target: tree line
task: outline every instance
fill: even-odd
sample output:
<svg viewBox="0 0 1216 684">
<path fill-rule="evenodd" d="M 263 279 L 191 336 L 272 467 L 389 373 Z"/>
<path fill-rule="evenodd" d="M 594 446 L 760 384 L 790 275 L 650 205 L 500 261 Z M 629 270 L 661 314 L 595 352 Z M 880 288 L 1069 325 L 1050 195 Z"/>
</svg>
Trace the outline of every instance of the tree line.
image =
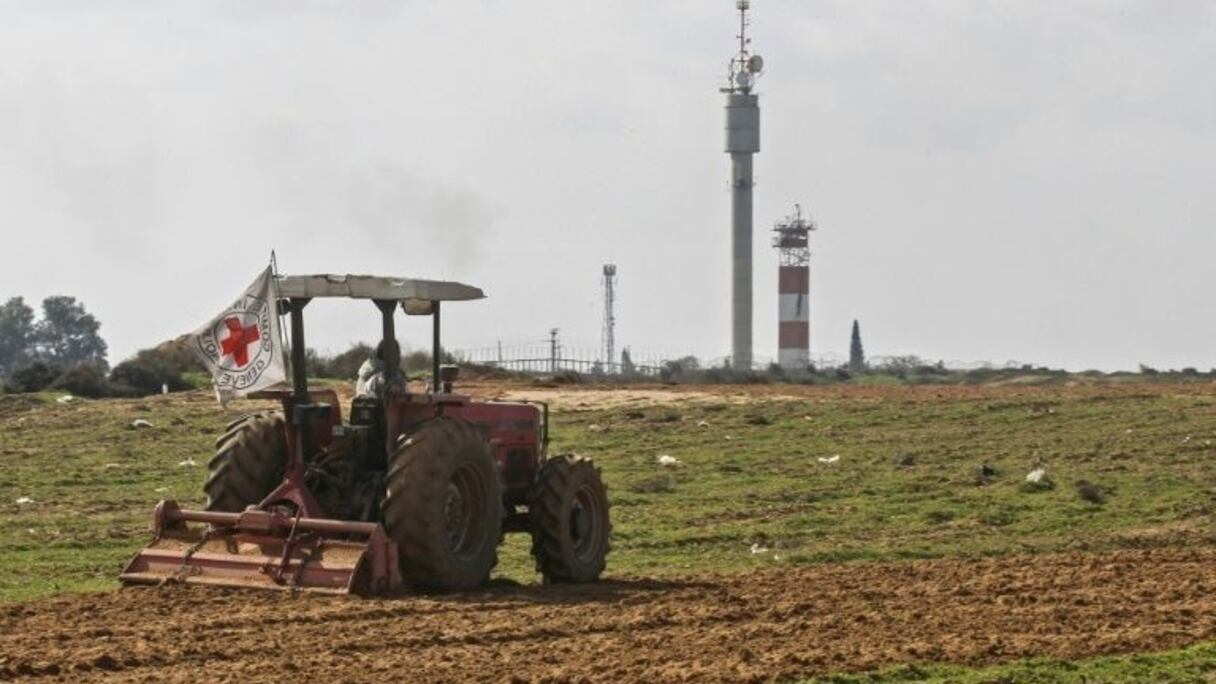
<svg viewBox="0 0 1216 684">
<path fill-rule="evenodd" d="M 26 304 L 23 297 L 13 297 L 0 306 L 0 377 L 9 377 L 15 372 L 36 362 L 41 362 L 64 367 L 84 362 L 106 366 L 107 346 L 99 333 L 100 323 L 72 296 L 51 296 L 42 301 L 40 318 L 36 318 L 34 310 Z"/>
<path fill-rule="evenodd" d="M 85 397 L 140 396 L 161 392 L 165 387 L 174 392 L 190 388 L 181 373 L 202 368 L 188 352 L 168 346 L 144 350 L 110 370 L 107 359 L 108 347 L 100 333 L 101 323 L 73 296 L 51 296 L 44 299 L 38 313 L 18 295 L 0 304 L 0 392 L 34 392 L 50 389 L 63 391 Z"/>
</svg>

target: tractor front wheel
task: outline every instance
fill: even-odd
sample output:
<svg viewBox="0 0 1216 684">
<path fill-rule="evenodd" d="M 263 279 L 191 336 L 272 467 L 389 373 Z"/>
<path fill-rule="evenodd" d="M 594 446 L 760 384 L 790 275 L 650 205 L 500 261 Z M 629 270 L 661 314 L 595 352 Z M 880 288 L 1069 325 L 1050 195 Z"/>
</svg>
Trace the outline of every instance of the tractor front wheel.
<svg viewBox="0 0 1216 684">
<path fill-rule="evenodd" d="M 606 490 L 598 470 L 590 459 L 571 455 L 560 455 L 549 458 L 542 466 L 529 499 L 533 553 L 536 563 L 546 582 L 582 583 L 596 581 L 605 568 L 611 528 Z"/>
<path fill-rule="evenodd" d="M 501 535 L 503 507 L 499 476 L 488 442 L 475 424 L 461 419 L 440 417 L 428 421 L 401 440 L 388 462 L 387 491 L 381 507 L 384 527 L 398 547 L 402 572 L 406 579 L 422 588 L 443 591 L 466 589 L 485 583 L 497 559 L 496 548 Z"/>
<path fill-rule="evenodd" d="M 283 479 L 288 458 L 284 417 L 278 412 L 249 414 L 229 424 L 227 430 L 216 442 L 216 453 L 209 463 L 209 475 L 204 485 L 207 496 L 206 511 L 241 512 L 248 506 L 260 503 Z"/>
</svg>

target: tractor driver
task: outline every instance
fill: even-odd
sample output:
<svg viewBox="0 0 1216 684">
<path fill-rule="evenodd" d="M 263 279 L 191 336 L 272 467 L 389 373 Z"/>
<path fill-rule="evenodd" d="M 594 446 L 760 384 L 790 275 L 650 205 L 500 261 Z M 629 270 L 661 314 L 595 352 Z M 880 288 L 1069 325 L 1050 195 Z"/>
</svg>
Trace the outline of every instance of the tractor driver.
<svg viewBox="0 0 1216 684">
<path fill-rule="evenodd" d="M 378 344 L 374 355 L 366 360 L 359 369 L 356 385 L 356 395 L 373 397 L 383 400 L 390 392 L 403 392 L 407 390 L 405 378 L 400 368 L 400 348 L 395 339 L 384 339 Z"/>
</svg>

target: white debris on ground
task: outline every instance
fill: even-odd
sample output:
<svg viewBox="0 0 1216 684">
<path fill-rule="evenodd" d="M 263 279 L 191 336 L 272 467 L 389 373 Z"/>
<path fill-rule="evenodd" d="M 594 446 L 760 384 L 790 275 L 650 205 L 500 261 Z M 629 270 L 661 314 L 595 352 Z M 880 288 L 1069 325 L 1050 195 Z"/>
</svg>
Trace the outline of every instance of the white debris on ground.
<svg viewBox="0 0 1216 684">
<path fill-rule="evenodd" d="M 35 500 L 27 496 L 16 498 L 15 503 L 18 505 L 25 505 L 32 504 L 36 503 Z"/>
<path fill-rule="evenodd" d="M 604 432 L 606 428 L 604 426 L 597 424 L 590 424 L 587 428 L 588 431 L 594 433 Z"/>
<path fill-rule="evenodd" d="M 1026 477 L 1026 483 L 1039 484 L 1043 482 L 1047 476 L 1047 472 L 1045 468 L 1036 468 L 1028 473 Z"/>
<path fill-rule="evenodd" d="M 698 428 L 706 428 L 710 427 L 710 425 L 707 421 L 703 420 L 702 420 L 697 423 Z"/>
<path fill-rule="evenodd" d="M 818 462 L 825 464 L 832 464 L 837 463 L 841 457 L 838 453 L 830 457 L 818 457 Z"/>
<path fill-rule="evenodd" d="M 59 404 L 67 404 L 71 402 L 76 400 L 75 396 L 68 394 L 57 398 L 56 401 Z"/>
<path fill-rule="evenodd" d="M 165 493 L 169 491 L 169 487 L 159 487 L 154 490 L 155 493 Z"/>
<path fill-rule="evenodd" d="M 105 463 L 101 468 L 108 470 L 116 469 L 120 469 L 124 467 L 121 463 L 116 463 L 110 462 L 112 463 Z"/>
<path fill-rule="evenodd" d="M 758 543 L 753 543 L 750 547 L 750 551 L 753 555 L 757 554 L 766 553 L 770 550 Z"/>
<path fill-rule="evenodd" d="M 133 420 L 130 427 L 135 428 L 150 428 L 154 425 L 149 421 L 142 418 Z"/>
<path fill-rule="evenodd" d="M 681 461 L 667 454 L 661 454 L 656 457 L 657 464 L 664 467 L 674 467 L 683 465 Z"/>
<path fill-rule="evenodd" d="M 178 463 L 178 467 L 192 467 L 196 466 L 196 462 L 191 458 L 182 461 Z"/>
<path fill-rule="evenodd" d="M 727 441 L 729 441 L 733 439 L 731 435 L 725 435 L 724 438 Z"/>
</svg>

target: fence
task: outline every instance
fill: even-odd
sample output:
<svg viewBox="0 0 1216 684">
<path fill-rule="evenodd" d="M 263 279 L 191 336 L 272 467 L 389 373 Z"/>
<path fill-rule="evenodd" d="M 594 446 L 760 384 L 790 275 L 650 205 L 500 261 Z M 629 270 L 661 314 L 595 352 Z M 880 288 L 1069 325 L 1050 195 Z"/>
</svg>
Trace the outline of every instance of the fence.
<svg viewBox="0 0 1216 684">
<path fill-rule="evenodd" d="M 555 339 L 550 340 L 490 347 L 450 350 L 451 354 L 462 362 L 490 366 L 523 373 L 552 374 L 568 371 L 586 374 L 659 376 L 666 360 L 649 354 L 633 354 L 627 348 L 622 355 L 622 360 L 606 362 L 599 351 L 582 348 L 566 347 Z"/>
</svg>

